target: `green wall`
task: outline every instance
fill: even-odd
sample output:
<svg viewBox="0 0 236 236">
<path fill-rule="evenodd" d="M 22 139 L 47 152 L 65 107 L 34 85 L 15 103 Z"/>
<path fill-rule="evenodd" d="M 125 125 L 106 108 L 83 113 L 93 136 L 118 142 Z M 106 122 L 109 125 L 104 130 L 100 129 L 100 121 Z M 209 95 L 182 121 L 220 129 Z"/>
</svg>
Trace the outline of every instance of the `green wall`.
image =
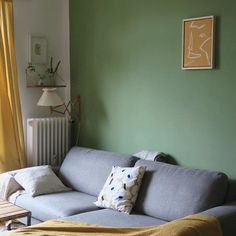
<svg viewBox="0 0 236 236">
<path fill-rule="evenodd" d="M 225 171 L 231 177 L 236 178 L 236 40 L 235 15 L 236 0 L 180 0 L 176 1 L 166 0 L 70 0 L 71 60 L 71 80 L 72 96 L 81 95 L 82 107 L 82 117 L 80 137 L 80 145 L 127 153 L 133 153 L 143 149 L 158 150 L 168 153 L 174 157 L 180 165 L 200 168 Z M 217 68 L 213 70 L 181 71 L 181 29 L 182 19 L 207 15 L 215 15 L 217 19 L 216 48 L 216 58 Z"/>
</svg>

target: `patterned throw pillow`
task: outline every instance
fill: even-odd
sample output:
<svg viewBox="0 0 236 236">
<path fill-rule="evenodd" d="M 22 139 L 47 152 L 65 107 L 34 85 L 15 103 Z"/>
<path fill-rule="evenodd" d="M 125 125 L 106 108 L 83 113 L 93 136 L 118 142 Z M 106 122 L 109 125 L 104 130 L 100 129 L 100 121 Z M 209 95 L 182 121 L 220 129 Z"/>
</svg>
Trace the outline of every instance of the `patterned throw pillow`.
<svg viewBox="0 0 236 236">
<path fill-rule="evenodd" d="M 131 167 L 127 168 L 121 167 L 113 167 L 111 172 L 104 185 L 98 197 L 98 200 L 94 204 L 99 207 L 115 209 L 116 210 L 127 213 L 130 213 L 134 205 L 137 198 L 142 179 L 146 169 L 143 165 L 138 167 Z"/>
</svg>

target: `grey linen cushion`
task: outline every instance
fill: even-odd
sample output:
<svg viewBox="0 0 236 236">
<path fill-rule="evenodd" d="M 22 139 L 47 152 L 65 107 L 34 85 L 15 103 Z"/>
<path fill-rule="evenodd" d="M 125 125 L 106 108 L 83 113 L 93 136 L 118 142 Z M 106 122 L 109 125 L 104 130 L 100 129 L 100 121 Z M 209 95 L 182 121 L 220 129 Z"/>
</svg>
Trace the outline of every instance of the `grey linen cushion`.
<svg viewBox="0 0 236 236">
<path fill-rule="evenodd" d="M 147 215 L 155 217 L 169 221 L 206 210 L 206 209 L 223 204 L 226 194 L 228 181 L 228 177 L 224 174 L 219 172 L 213 172 L 202 170 L 192 169 L 158 162 L 139 160 L 134 166 L 146 166 L 146 170 L 135 206 L 134 210 L 141 212 Z"/>
<path fill-rule="evenodd" d="M 16 175 L 14 177 L 17 182 L 18 183 L 24 188 L 27 193 L 34 197 L 34 196 L 51 193 L 59 192 L 70 191 L 71 189 L 63 185 L 61 181 L 52 170 L 50 166 L 35 166 L 33 167 L 25 168 L 18 171 Z"/>
<path fill-rule="evenodd" d="M 116 166 L 127 167 L 133 166 L 135 158 L 129 155 L 124 155 L 111 152 L 78 147 L 73 147 L 69 152 L 66 157 L 59 171 L 59 176 L 67 185 L 71 187 L 75 190 L 83 192 L 94 196 L 98 196 L 111 170 L 112 166 Z"/>
<path fill-rule="evenodd" d="M 79 214 L 69 217 L 63 218 L 63 220 L 74 221 L 76 221 L 91 224 L 116 227 L 140 227 L 149 226 L 160 225 L 168 222 L 155 218 L 148 216 L 147 216 L 133 212 L 130 215 L 120 212 L 109 209 L 102 209 L 104 210 L 93 211 L 85 213 Z"/>
<path fill-rule="evenodd" d="M 74 191 L 65 192 L 42 195 L 34 197 L 30 196 L 30 194 L 23 194 L 17 197 L 15 204 L 32 212 L 32 217 L 38 220 L 43 221 L 69 216 L 83 212 L 94 211 L 100 209 L 93 204 L 96 199 L 96 197 L 87 194 Z"/>
</svg>

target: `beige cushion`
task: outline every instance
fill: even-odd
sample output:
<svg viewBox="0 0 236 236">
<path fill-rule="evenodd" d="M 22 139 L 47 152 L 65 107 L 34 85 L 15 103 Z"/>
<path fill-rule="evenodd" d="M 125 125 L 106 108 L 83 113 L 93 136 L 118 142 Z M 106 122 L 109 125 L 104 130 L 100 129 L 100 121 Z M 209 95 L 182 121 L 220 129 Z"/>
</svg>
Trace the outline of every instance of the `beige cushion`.
<svg viewBox="0 0 236 236">
<path fill-rule="evenodd" d="M 26 168 L 19 171 L 18 171 L 16 175 L 14 176 L 16 181 L 24 188 L 27 193 L 34 197 L 35 196 L 50 193 L 60 192 L 67 191 L 71 190 L 71 189 L 65 186 L 55 174 L 52 170 L 50 166 L 35 166 L 37 167 Z"/>
<path fill-rule="evenodd" d="M 111 172 L 108 177 L 98 197 L 98 199 L 95 203 L 96 206 L 105 208 L 109 208 L 124 212 L 129 214 L 131 211 L 135 203 L 141 183 L 145 171 L 145 167 L 142 166 L 138 167 L 132 167 L 127 168 L 121 167 L 113 167 Z"/>
</svg>

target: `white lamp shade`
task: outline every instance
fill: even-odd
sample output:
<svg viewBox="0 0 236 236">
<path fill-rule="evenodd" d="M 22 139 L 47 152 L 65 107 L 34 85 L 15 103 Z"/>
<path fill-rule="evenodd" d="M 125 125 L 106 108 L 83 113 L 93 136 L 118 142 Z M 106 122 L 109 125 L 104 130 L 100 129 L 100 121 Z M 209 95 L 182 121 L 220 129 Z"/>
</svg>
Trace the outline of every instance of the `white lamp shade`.
<svg viewBox="0 0 236 236">
<path fill-rule="evenodd" d="M 43 88 L 43 93 L 39 100 L 37 104 L 39 106 L 58 106 L 63 104 L 63 102 L 56 92 L 56 88 Z"/>
</svg>

